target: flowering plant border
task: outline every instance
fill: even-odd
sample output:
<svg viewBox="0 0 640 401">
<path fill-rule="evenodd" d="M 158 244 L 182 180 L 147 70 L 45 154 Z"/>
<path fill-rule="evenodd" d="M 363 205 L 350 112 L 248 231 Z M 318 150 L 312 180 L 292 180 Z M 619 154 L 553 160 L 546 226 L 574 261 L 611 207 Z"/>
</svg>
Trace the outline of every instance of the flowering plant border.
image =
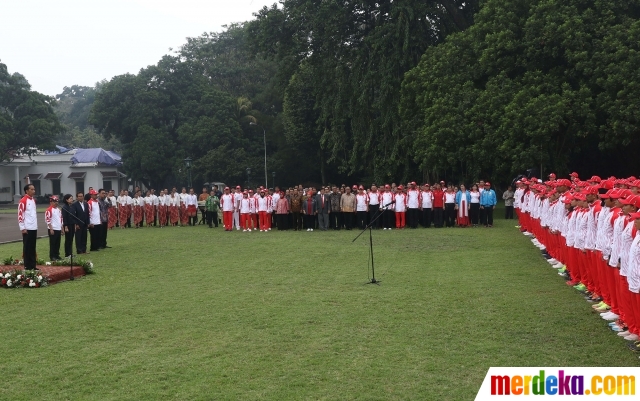
<svg viewBox="0 0 640 401">
<path fill-rule="evenodd" d="M 40 288 L 48 285 L 48 278 L 42 274 L 42 272 L 38 270 L 15 270 L 5 273 L 0 273 L 1 278 L 0 282 L 0 286 L 4 288 Z"/>
</svg>

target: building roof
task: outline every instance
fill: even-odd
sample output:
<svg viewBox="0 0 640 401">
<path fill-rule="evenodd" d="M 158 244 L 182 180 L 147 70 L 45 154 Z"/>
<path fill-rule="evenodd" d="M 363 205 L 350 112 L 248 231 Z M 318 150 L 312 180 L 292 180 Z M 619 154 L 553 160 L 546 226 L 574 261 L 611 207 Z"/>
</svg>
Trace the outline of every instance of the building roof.
<svg viewBox="0 0 640 401">
<path fill-rule="evenodd" d="M 19 156 L 12 160 L 8 165 L 22 165 L 34 163 L 60 163 L 69 162 L 72 167 L 86 167 L 103 166 L 120 167 L 122 164 L 121 156 L 114 152 L 108 151 L 101 148 L 75 149 L 70 150 L 59 147 L 60 152 L 43 152 L 30 156 Z"/>
</svg>

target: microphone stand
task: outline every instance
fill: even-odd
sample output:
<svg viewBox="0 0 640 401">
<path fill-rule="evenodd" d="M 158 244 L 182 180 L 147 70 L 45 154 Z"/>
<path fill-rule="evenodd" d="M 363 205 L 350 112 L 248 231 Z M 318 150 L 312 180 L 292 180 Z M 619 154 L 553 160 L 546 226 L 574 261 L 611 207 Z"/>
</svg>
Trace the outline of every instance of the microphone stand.
<svg viewBox="0 0 640 401">
<path fill-rule="evenodd" d="M 73 249 L 72 249 L 70 257 L 70 279 L 68 280 L 72 281 L 74 280 L 73 271 Z M 73 217 L 76 221 L 83 225 L 85 223 L 76 216 L 70 213 L 63 206 L 62 210 L 67 213 L 67 216 Z"/>
<path fill-rule="evenodd" d="M 356 241 L 367 229 L 369 230 L 370 248 L 370 252 L 372 271 L 372 278 L 365 284 L 374 284 L 379 285 L 380 281 L 375 279 L 374 258 L 373 252 L 372 231 L 372 226 L 382 215 L 384 211 L 386 211 L 387 207 L 394 203 L 395 201 L 387 204 L 380 208 L 379 209 L 377 214 L 374 219 L 372 219 L 369 223 L 352 241 L 352 243 Z"/>
</svg>

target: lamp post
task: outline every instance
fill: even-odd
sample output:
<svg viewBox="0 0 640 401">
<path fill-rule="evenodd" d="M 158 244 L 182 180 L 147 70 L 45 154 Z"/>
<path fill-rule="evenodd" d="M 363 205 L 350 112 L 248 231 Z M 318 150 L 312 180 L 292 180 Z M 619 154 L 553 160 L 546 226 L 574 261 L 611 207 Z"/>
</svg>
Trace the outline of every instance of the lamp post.
<svg viewBox="0 0 640 401">
<path fill-rule="evenodd" d="M 251 170 L 250 168 L 246 168 L 247 176 L 247 188 L 251 188 L 250 180 Z"/>
<path fill-rule="evenodd" d="M 189 157 L 183 160 L 188 171 L 188 185 L 190 189 L 192 186 L 191 175 L 192 159 Z"/>
<path fill-rule="evenodd" d="M 272 184 L 275 191 L 275 179 L 276 173 L 274 170 L 272 173 Z"/>
<path fill-rule="evenodd" d="M 268 188 L 267 171 L 267 159 L 266 140 L 266 131 L 263 127 L 263 131 L 264 151 L 264 165 L 265 183 L 265 187 Z M 258 126 L 258 124 L 254 122 L 250 122 L 250 125 Z"/>
</svg>

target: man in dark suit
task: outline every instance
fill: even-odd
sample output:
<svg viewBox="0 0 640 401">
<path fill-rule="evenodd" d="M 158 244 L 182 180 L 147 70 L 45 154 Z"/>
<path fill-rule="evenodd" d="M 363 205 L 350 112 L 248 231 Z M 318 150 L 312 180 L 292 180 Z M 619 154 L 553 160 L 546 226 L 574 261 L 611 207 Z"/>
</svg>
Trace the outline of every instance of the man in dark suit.
<svg viewBox="0 0 640 401">
<path fill-rule="evenodd" d="M 76 221 L 76 229 L 75 234 L 77 254 L 86 254 L 87 235 L 87 231 L 89 223 L 89 212 L 88 205 L 84 199 L 84 194 L 81 192 L 77 192 L 77 201 L 72 206 L 76 216 L 77 216 L 79 221 Z"/>
<path fill-rule="evenodd" d="M 329 226 L 329 214 L 331 210 L 331 202 L 329 196 L 325 193 L 325 189 L 321 188 L 317 196 L 316 194 L 316 199 L 318 214 L 318 226 L 321 231 L 327 231 Z"/>
</svg>

